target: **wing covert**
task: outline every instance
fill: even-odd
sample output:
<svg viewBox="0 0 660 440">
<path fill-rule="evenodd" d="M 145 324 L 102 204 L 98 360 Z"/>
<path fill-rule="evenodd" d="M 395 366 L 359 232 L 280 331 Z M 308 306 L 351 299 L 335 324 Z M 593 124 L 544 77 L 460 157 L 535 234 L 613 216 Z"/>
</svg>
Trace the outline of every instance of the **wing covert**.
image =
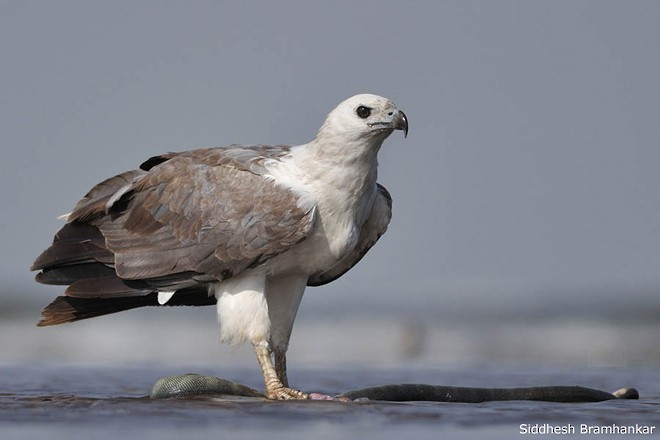
<svg viewBox="0 0 660 440">
<path fill-rule="evenodd" d="M 172 155 L 153 165 L 146 174 L 140 174 L 114 203 L 106 207 L 108 213 L 89 221 L 97 226 L 105 238 L 108 249 L 115 254 L 115 270 L 120 278 L 130 280 L 157 278 L 184 272 L 194 272 L 221 280 L 261 263 L 289 248 L 305 238 L 313 225 L 314 209 L 299 206 L 297 195 L 254 172 L 261 160 L 270 159 L 260 155 L 258 150 L 235 147 L 227 149 L 207 149 Z"/>
</svg>

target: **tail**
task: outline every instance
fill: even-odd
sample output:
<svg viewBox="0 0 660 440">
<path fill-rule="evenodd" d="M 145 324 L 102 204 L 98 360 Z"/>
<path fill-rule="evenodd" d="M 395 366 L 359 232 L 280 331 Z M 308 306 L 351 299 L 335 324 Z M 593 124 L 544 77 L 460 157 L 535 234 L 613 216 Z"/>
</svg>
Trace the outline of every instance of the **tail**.
<svg viewBox="0 0 660 440">
<path fill-rule="evenodd" d="M 216 298 L 207 294 L 205 290 L 198 288 L 182 289 L 164 305 L 159 304 L 157 291 L 141 296 L 122 297 L 114 298 L 80 298 L 68 296 L 60 296 L 43 309 L 41 319 L 38 323 L 38 327 L 61 324 L 95 317 L 146 306 L 201 306 L 212 305 L 216 303 Z"/>
<path fill-rule="evenodd" d="M 59 296 L 41 311 L 41 319 L 36 326 L 40 327 L 61 324 L 95 317 L 150 305 L 158 305 L 156 293 L 139 297 L 113 298 L 106 299 L 88 298 L 79 298 L 67 296 Z"/>
</svg>

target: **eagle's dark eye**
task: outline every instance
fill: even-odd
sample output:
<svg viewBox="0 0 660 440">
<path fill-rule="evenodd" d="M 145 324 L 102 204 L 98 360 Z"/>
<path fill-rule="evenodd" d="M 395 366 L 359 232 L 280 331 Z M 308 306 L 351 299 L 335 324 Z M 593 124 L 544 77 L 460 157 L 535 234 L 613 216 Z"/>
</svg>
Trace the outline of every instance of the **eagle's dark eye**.
<svg viewBox="0 0 660 440">
<path fill-rule="evenodd" d="M 371 108 L 363 106 L 359 106 L 356 110 L 356 113 L 360 118 L 365 119 L 369 117 L 371 113 Z"/>
</svg>

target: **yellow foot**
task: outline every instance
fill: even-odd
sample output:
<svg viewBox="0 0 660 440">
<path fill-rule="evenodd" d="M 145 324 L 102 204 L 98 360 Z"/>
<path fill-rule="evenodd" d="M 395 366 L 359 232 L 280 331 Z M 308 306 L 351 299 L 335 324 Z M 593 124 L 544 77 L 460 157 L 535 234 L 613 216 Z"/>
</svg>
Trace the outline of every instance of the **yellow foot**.
<svg viewBox="0 0 660 440">
<path fill-rule="evenodd" d="M 282 386 L 278 387 L 274 387 L 266 390 L 266 398 L 274 400 L 304 400 L 309 399 L 309 395 L 300 391 L 286 387 Z"/>
</svg>

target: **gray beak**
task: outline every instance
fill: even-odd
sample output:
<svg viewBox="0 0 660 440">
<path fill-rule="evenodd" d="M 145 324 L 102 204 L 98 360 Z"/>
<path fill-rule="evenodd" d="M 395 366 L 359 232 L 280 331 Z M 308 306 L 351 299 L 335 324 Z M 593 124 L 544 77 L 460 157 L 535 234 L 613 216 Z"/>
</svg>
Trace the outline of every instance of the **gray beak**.
<svg viewBox="0 0 660 440">
<path fill-rule="evenodd" d="M 395 116 L 393 120 L 394 128 L 399 130 L 403 130 L 404 134 L 404 137 L 407 137 L 408 129 L 409 128 L 408 121 L 407 117 L 403 111 L 399 110 L 397 110 L 397 114 Z"/>
<path fill-rule="evenodd" d="M 377 129 L 389 129 L 404 130 L 404 137 L 407 137 L 408 129 L 408 121 L 407 117 L 403 111 L 397 109 L 396 113 L 392 112 L 389 112 L 390 119 L 383 121 L 369 123 L 368 125 Z"/>
</svg>

